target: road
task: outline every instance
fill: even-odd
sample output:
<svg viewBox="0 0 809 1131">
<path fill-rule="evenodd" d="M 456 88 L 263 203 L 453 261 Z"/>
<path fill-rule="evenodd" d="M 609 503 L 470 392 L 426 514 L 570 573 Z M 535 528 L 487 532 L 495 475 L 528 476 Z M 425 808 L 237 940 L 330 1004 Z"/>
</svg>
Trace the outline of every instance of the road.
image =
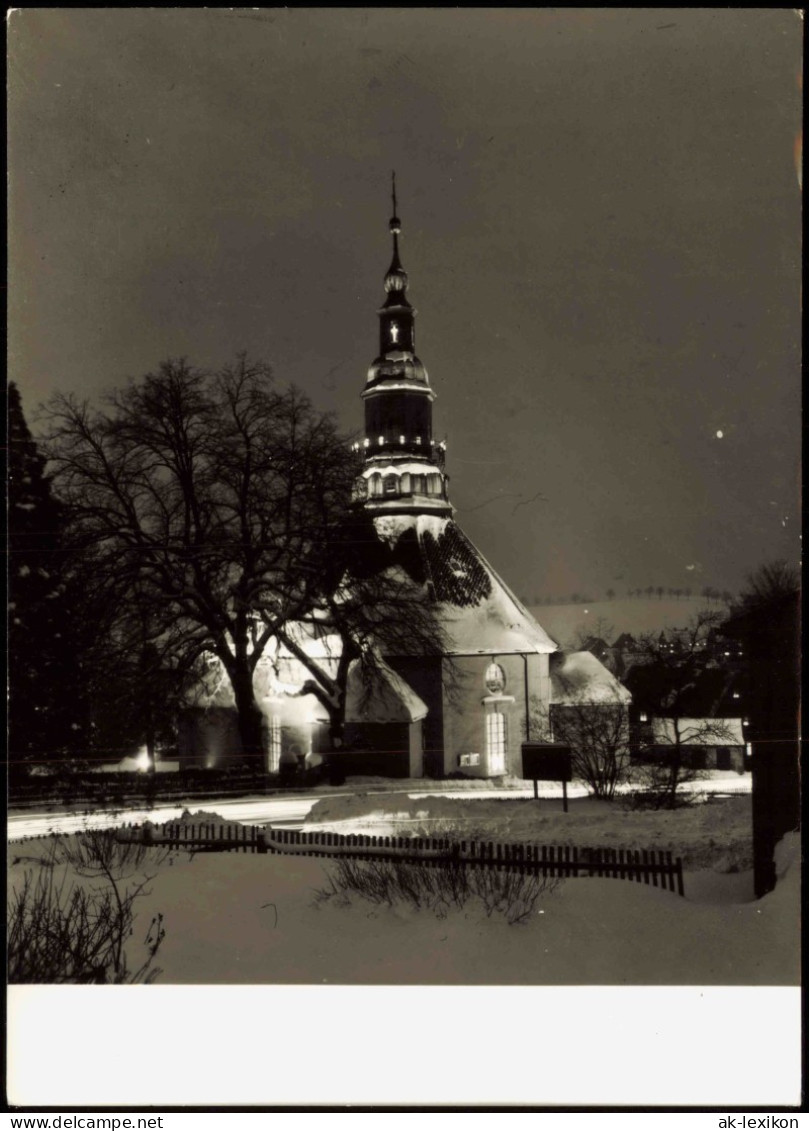
<svg viewBox="0 0 809 1131">
<path fill-rule="evenodd" d="M 219 815 L 225 819 L 246 824 L 271 824 L 275 827 L 300 828 L 313 805 L 322 797 L 353 796 L 357 791 L 347 790 L 343 793 L 315 794 L 310 792 L 302 795 L 243 798 L 235 800 L 190 799 L 183 805 L 158 805 L 152 808 L 137 808 L 118 810 L 100 810 L 92 813 L 40 812 L 8 813 L 8 841 L 14 841 L 56 833 L 69 834 L 87 829 L 114 828 L 130 823 L 139 824 L 147 820 L 157 823 L 178 819 L 186 808 L 199 809 Z M 445 797 L 482 799 L 529 798 L 533 796 L 532 787 L 515 789 L 444 789 L 406 790 L 411 798 L 423 798 L 436 795 Z M 751 792 L 752 783 L 750 774 L 712 779 L 686 784 L 682 788 L 701 792 L 742 794 Z M 544 782 L 539 791 L 541 799 L 562 799 L 562 787 Z M 584 786 L 575 783 L 568 787 L 568 797 L 572 799 L 588 796 Z"/>
</svg>

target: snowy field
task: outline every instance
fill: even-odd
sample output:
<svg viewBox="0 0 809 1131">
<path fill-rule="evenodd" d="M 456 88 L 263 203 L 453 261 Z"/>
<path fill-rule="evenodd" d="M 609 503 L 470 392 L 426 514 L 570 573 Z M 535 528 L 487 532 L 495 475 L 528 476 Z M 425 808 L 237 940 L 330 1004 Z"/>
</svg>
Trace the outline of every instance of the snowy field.
<svg viewBox="0 0 809 1131">
<path fill-rule="evenodd" d="M 786 838 L 779 850 L 780 883 L 771 895 L 754 902 L 749 867 L 749 798 L 731 798 L 669 813 L 630 813 L 595 802 L 574 804 L 566 815 L 541 802 L 432 798 L 421 801 L 372 798 L 322 800 L 307 824 L 341 829 L 366 828 L 369 817 L 397 829 L 406 821 L 413 832 L 463 825 L 505 840 L 531 839 L 551 843 L 670 848 L 686 859 L 685 898 L 653 887 L 616 879 L 570 878 L 542 896 L 528 922 L 513 925 L 473 900 L 462 907 L 415 911 L 411 906 L 376 906 L 353 894 L 346 899 L 316 897 L 328 883 L 329 861 L 302 857 L 227 853 L 191 855 L 177 851 L 159 860 L 156 852 L 142 865 L 153 877 L 149 895 L 140 902 L 132 945 L 136 950 L 154 914 L 162 913 L 167 935 L 155 962 L 162 970 L 157 984 L 464 985 L 797 985 L 799 973 L 799 850 L 797 836 Z M 14 890 L 27 871 L 38 870 L 53 841 L 44 838 L 9 846 L 9 885 Z M 199 812 L 194 822 L 218 819 Z M 457 806 L 481 808 L 472 814 L 459 811 Z"/>
</svg>

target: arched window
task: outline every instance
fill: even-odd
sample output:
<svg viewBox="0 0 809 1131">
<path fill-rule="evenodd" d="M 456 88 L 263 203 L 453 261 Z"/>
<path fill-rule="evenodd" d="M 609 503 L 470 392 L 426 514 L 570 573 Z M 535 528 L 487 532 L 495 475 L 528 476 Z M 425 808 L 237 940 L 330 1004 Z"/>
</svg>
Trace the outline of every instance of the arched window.
<svg viewBox="0 0 809 1131">
<path fill-rule="evenodd" d="M 504 669 L 498 664 L 494 662 L 488 666 L 485 675 L 485 686 L 490 693 L 495 695 L 500 694 L 504 691 L 506 683 Z"/>
<path fill-rule="evenodd" d="M 414 493 L 421 494 L 425 493 L 425 475 L 413 475 L 413 489 Z"/>
<path fill-rule="evenodd" d="M 269 773 L 277 773 L 279 769 L 281 750 L 281 720 L 277 717 L 271 717 L 267 722 L 267 768 Z"/>
<path fill-rule="evenodd" d="M 382 492 L 382 477 L 378 474 L 374 474 L 369 478 L 370 494 L 372 496 L 379 496 Z"/>
<path fill-rule="evenodd" d="M 398 481 L 397 476 L 390 474 L 385 476 L 384 481 L 384 491 L 385 495 L 395 495 L 398 491 Z"/>
<path fill-rule="evenodd" d="M 402 494 L 410 494 L 412 490 L 412 478 L 410 473 L 403 473 L 400 482 L 400 489 Z"/>
<path fill-rule="evenodd" d="M 499 712 L 492 712 L 486 715 L 487 741 L 487 753 L 488 775 L 493 776 L 505 774 L 506 770 L 507 738 L 506 716 Z"/>
</svg>

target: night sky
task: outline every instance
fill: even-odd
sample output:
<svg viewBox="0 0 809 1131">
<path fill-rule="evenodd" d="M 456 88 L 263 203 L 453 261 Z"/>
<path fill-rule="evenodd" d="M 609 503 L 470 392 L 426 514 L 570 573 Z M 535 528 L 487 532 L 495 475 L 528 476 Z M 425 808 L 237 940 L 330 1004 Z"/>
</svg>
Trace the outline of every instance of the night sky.
<svg viewBox="0 0 809 1131">
<path fill-rule="evenodd" d="M 10 19 L 10 361 L 30 423 L 40 402 L 58 389 L 96 395 L 179 355 L 202 367 L 218 366 L 243 349 L 272 363 L 279 381 L 299 384 L 349 431 L 362 425 L 360 393 L 378 342 L 376 313 L 389 260 L 390 170 L 397 170 L 402 257 L 417 310 L 417 348 L 436 390 L 435 435 L 447 437 L 450 490 L 463 529 L 524 599 L 652 586 L 739 589 L 750 569 L 773 558 L 799 559 L 800 351 L 800 192 L 793 149 L 800 126 L 802 23 L 792 9 L 185 9 L 18 10 Z"/>
</svg>

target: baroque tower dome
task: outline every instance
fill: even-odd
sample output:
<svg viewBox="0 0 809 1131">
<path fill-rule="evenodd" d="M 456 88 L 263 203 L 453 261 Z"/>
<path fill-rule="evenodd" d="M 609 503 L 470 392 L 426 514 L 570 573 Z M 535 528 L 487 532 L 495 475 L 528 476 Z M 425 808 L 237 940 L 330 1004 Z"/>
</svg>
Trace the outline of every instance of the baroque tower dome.
<svg viewBox="0 0 809 1131">
<path fill-rule="evenodd" d="M 365 462 L 360 488 L 367 509 L 384 514 L 429 514 L 450 516 L 452 511 L 447 492 L 447 477 L 444 470 L 445 442 L 437 443 L 432 436 L 432 402 L 435 398 L 425 367 L 415 353 L 415 311 L 407 297 L 409 281 L 398 254 L 402 222 L 398 219 L 394 173 L 392 188 L 393 214 L 389 225 L 393 243 L 392 261 L 384 277 L 385 301 L 378 311 L 380 343 L 378 355 L 370 366 L 362 395 L 365 405 L 365 435 L 360 447 L 364 450 Z"/>
</svg>

